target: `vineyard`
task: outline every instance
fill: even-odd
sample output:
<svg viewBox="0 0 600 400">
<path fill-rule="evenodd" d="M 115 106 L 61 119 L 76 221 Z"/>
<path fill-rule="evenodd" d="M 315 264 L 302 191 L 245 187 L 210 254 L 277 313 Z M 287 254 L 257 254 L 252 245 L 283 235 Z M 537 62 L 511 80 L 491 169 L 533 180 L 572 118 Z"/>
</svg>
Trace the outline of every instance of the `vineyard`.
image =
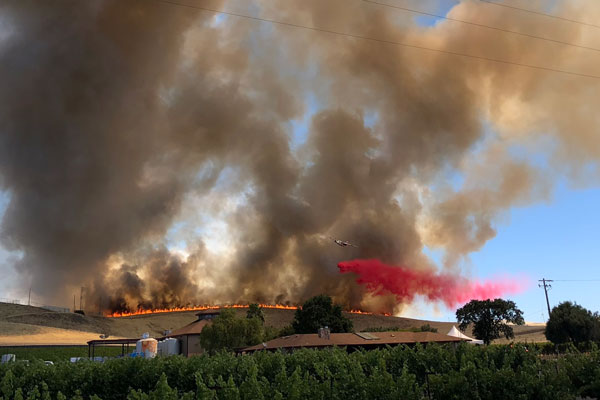
<svg viewBox="0 0 600 400">
<path fill-rule="evenodd" d="M 572 352 L 557 357 L 540 354 L 535 348 L 527 348 L 523 345 L 478 347 L 461 345 L 456 348 L 431 345 L 424 347 L 398 347 L 372 351 L 348 353 L 342 349 L 324 350 L 303 350 L 289 354 L 260 352 L 253 355 L 238 356 L 228 353 L 190 358 L 173 357 L 150 360 L 138 359 L 114 359 L 103 363 L 83 362 L 73 363 L 63 362 L 48 366 L 40 362 L 3 364 L 0 368 L 0 396 L 3 400 L 16 399 L 165 399 L 387 399 L 563 399 L 600 396 L 600 351 L 595 347 L 586 353 Z"/>
</svg>

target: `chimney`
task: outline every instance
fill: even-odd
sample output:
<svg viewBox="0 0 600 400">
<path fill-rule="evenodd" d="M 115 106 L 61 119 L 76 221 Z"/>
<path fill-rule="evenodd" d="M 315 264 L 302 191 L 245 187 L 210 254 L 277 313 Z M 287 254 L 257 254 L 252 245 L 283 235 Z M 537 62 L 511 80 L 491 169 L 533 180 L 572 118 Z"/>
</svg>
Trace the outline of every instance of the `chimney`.
<svg viewBox="0 0 600 400">
<path fill-rule="evenodd" d="M 324 331 L 324 337 L 329 340 L 330 338 L 330 330 L 328 326 L 325 326 Z"/>
<path fill-rule="evenodd" d="M 322 327 L 321 326 L 318 330 L 318 336 L 319 338 L 323 338 L 324 336 L 324 328 Z"/>
</svg>

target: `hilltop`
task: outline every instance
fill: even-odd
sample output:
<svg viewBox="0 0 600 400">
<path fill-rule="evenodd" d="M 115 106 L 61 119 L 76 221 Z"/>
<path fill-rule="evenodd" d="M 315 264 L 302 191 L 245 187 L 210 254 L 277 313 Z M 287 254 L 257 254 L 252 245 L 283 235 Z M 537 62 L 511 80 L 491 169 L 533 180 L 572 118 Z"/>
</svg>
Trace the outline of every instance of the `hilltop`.
<svg viewBox="0 0 600 400">
<path fill-rule="evenodd" d="M 140 337 L 145 331 L 154 336 L 161 336 L 165 330 L 173 330 L 195 321 L 197 311 L 189 311 L 149 314 L 116 318 L 109 318 L 97 315 L 85 315 L 55 312 L 35 307 L 14 304 L 0 303 L 0 344 L 81 344 L 96 338 L 101 334 L 108 334 L 114 337 Z M 345 313 L 353 322 L 356 331 L 382 327 L 406 329 L 417 328 L 426 324 L 438 329 L 439 333 L 446 333 L 456 323 L 421 320 L 408 318 L 368 314 Z M 294 310 L 264 309 L 265 325 L 281 328 L 291 323 L 294 317 Z M 546 341 L 543 335 L 544 325 L 514 327 L 517 341 Z M 240 315 L 245 315 L 246 309 L 235 310 Z"/>
</svg>

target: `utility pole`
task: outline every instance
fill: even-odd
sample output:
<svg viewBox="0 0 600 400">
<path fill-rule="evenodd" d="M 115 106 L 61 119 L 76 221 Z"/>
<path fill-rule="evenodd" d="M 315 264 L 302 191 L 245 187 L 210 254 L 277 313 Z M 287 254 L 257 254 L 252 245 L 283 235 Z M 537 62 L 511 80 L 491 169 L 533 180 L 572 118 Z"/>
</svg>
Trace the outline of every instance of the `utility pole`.
<svg viewBox="0 0 600 400">
<path fill-rule="evenodd" d="M 28 306 L 32 305 L 31 304 L 31 286 L 29 290 L 28 302 Z"/>
<path fill-rule="evenodd" d="M 75 312 L 76 308 L 76 296 L 74 293 L 73 300 L 73 312 Z"/>
<path fill-rule="evenodd" d="M 80 310 L 83 310 L 82 306 L 82 302 L 84 287 L 81 287 L 80 294 Z"/>
<path fill-rule="evenodd" d="M 551 289 L 552 287 L 549 283 L 549 282 L 553 282 L 553 280 L 549 280 L 544 278 L 538 281 L 543 283 L 539 284 L 538 285 L 538 286 L 544 289 L 547 304 L 548 312 L 548 318 L 549 320 L 550 316 L 551 311 L 548 296 L 548 289 Z"/>
</svg>

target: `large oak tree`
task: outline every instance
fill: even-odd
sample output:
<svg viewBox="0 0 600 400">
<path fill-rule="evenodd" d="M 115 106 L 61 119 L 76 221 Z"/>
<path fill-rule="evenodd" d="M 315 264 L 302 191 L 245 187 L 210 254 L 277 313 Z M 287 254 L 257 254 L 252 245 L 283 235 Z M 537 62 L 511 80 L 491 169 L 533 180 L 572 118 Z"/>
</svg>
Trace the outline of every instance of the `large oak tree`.
<svg viewBox="0 0 600 400">
<path fill-rule="evenodd" d="M 489 300 L 472 300 L 464 306 L 456 311 L 457 321 L 460 323 L 459 328 L 463 331 L 471 324 L 473 324 L 473 335 L 478 339 L 483 340 L 485 344 L 490 344 L 492 340 L 497 339 L 504 335 L 507 339 L 514 338 L 513 328 L 508 323 L 520 325 L 524 324 L 524 320 L 522 316 L 522 311 L 518 309 L 513 301 L 499 299 Z"/>
</svg>

